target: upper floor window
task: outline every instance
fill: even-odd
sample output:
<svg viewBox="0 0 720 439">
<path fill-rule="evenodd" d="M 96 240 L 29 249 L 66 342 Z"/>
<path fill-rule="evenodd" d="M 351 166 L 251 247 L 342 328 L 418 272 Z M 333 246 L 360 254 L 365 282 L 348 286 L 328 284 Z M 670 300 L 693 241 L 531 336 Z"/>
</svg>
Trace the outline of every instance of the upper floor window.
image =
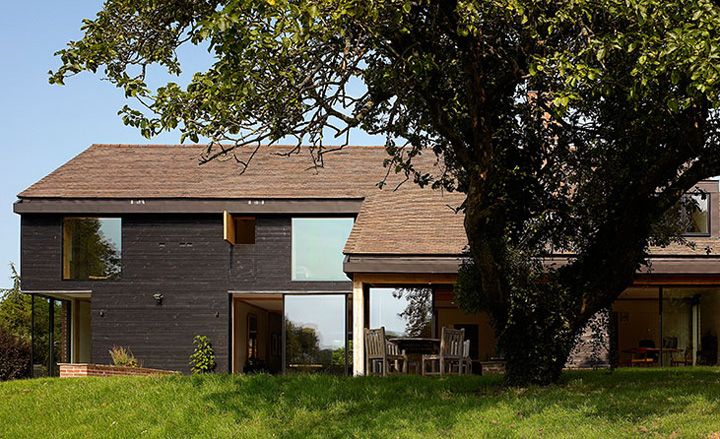
<svg viewBox="0 0 720 439">
<path fill-rule="evenodd" d="M 343 248 L 350 234 L 353 224 L 353 218 L 292 218 L 292 280 L 321 281 L 337 281 L 348 280 L 343 270 Z"/>
<path fill-rule="evenodd" d="M 63 226 L 63 280 L 106 280 L 118 278 L 121 270 L 121 218 L 114 218 L 69 217 L 64 219 Z"/>
<path fill-rule="evenodd" d="M 687 227 L 686 228 L 685 235 L 706 236 L 710 234 L 710 221 L 709 204 L 710 194 L 706 193 L 692 193 L 685 195 L 684 201 Z"/>
<path fill-rule="evenodd" d="M 255 235 L 256 221 L 255 217 L 239 216 L 231 214 L 225 211 L 223 215 L 224 225 L 224 239 L 233 245 L 242 244 L 255 244 Z"/>
</svg>

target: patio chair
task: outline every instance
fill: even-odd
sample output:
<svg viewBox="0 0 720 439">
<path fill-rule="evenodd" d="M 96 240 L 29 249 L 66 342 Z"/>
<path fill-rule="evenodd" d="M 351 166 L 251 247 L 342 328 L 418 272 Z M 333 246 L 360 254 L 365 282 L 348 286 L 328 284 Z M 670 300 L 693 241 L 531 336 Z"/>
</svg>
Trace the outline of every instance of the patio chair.
<svg viewBox="0 0 720 439">
<path fill-rule="evenodd" d="M 677 353 L 678 355 L 674 352 L 671 355 L 671 365 L 674 366 L 681 366 L 679 365 L 685 366 L 692 365 L 693 363 L 692 353 L 692 349 L 688 347 L 683 351 Z"/>
<path fill-rule="evenodd" d="M 397 345 L 387 340 L 385 334 L 385 327 L 377 329 L 371 329 L 365 328 L 365 345 L 366 367 L 366 375 L 378 374 L 384 376 L 388 376 L 391 367 L 396 372 L 407 373 L 407 356 L 404 351 L 400 351 Z M 378 371 L 377 366 L 381 366 Z"/>
<path fill-rule="evenodd" d="M 423 375 L 443 375 L 446 373 L 452 373 L 455 369 L 458 375 L 462 373 L 464 358 L 464 350 L 465 346 L 464 341 L 464 329 L 457 330 L 443 327 L 441 331 L 441 335 L 440 352 L 437 354 L 423 355 L 421 361 L 421 369 Z M 430 364 L 432 370 L 428 372 L 426 364 Z M 434 365 L 438 366 L 437 371 Z M 469 343 L 467 346 L 469 351 Z"/>
<path fill-rule="evenodd" d="M 461 364 L 461 369 L 460 374 L 472 374 L 472 359 L 470 356 L 470 339 L 463 341 L 463 358 Z"/>
</svg>

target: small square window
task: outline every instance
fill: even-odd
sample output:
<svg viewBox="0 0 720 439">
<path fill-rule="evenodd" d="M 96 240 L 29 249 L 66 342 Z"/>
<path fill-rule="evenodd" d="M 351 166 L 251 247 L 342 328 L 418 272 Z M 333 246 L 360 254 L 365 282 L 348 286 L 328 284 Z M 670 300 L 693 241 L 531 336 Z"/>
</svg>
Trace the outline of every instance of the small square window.
<svg viewBox="0 0 720 439">
<path fill-rule="evenodd" d="M 256 221 L 255 217 L 237 216 L 224 212 L 224 239 L 233 245 L 242 244 L 255 244 L 255 231 Z"/>
</svg>

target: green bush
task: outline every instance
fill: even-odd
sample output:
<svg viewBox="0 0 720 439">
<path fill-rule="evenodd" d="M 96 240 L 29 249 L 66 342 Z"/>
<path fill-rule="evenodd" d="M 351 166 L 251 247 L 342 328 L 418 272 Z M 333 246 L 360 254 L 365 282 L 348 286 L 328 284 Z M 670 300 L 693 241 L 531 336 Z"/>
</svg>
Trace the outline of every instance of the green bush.
<svg viewBox="0 0 720 439">
<path fill-rule="evenodd" d="M 190 357 L 191 374 L 197 374 L 210 373 L 214 371 L 216 366 L 214 350 L 209 340 L 206 336 L 198 335 L 194 337 L 193 344 L 195 348 L 193 353 Z"/>
<path fill-rule="evenodd" d="M 0 381 L 30 377 L 31 371 L 31 346 L 28 340 L 18 337 L 1 328 L 0 329 Z"/>
<path fill-rule="evenodd" d="M 125 348 L 120 346 L 113 346 L 109 353 L 113 363 L 113 365 L 117 366 L 130 367 L 140 367 L 140 363 L 132 353 L 129 348 Z"/>
</svg>

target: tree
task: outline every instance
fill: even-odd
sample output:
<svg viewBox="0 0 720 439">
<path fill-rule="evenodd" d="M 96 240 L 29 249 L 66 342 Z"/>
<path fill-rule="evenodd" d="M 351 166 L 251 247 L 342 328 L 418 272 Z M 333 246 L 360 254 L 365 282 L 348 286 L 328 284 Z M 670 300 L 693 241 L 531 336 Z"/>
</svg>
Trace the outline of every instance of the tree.
<svg viewBox="0 0 720 439">
<path fill-rule="evenodd" d="M 717 118 L 720 9 L 713 1 L 593 0 L 547 2 L 538 0 L 382 0 L 374 2 L 354 0 L 207 0 L 108 0 L 95 19 L 83 22 L 84 37 L 58 52 L 63 64 L 49 78 L 59 84 L 75 73 L 102 69 L 106 78 L 139 102 L 139 108 L 123 107 L 122 119 L 149 137 L 165 129 L 180 128 L 182 140 L 211 139 L 201 161 L 232 155 L 246 167 L 261 145 L 289 137 L 321 167 L 324 154 L 345 144 L 352 128 L 387 136 L 388 167 L 416 183 L 466 193 L 462 210 L 469 243 L 468 256 L 457 290 L 459 302 L 468 310 L 488 310 L 507 361 L 507 381 L 512 384 L 549 383 L 558 379 L 575 334 L 595 312 L 607 308 L 632 281 L 637 268 L 647 260 L 649 247 L 679 239 L 679 228 L 672 216 L 680 199 L 699 180 L 720 173 Z M 183 88 L 172 82 L 153 90 L 147 85 L 148 67 L 156 63 L 177 74 L 181 68 L 175 49 L 184 44 L 207 44 L 215 62 Z M 430 173 L 417 158 L 437 155 L 442 171 Z M 551 266 L 542 261 L 558 251 L 569 254 L 567 263 Z M 338 137 L 340 146 L 325 146 L 323 139 Z"/>
<path fill-rule="evenodd" d="M 20 277 L 16 269 L 14 264 L 11 264 L 11 278 L 13 282 L 13 286 L 8 289 L 0 289 L 0 330 L 10 333 L 17 337 L 29 342 L 31 338 L 31 326 L 32 318 L 31 297 L 21 291 Z"/>
<path fill-rule="evenodd" d="M 8 289 L 0 289 L 0 381 L 28 377 L 31 373 L 31 352 L 32 316 L 31 297 L 21 292 L 20 277 L 16 270 L 14 264 L 10 264 L 13 286 Z"/>
<path fill-rule="evenodd" d="M 392 294 L 394 298 L 401 299 L 405 296 L 406 308 L 397 315 L 406 322 L 405 331 L 406 335 L 412 337 L 430 337 L 431 335 L 433 307 L 432 294 L 432 290 L 428 288 L 400 288 L 393 290 Z"/>
</svg>

